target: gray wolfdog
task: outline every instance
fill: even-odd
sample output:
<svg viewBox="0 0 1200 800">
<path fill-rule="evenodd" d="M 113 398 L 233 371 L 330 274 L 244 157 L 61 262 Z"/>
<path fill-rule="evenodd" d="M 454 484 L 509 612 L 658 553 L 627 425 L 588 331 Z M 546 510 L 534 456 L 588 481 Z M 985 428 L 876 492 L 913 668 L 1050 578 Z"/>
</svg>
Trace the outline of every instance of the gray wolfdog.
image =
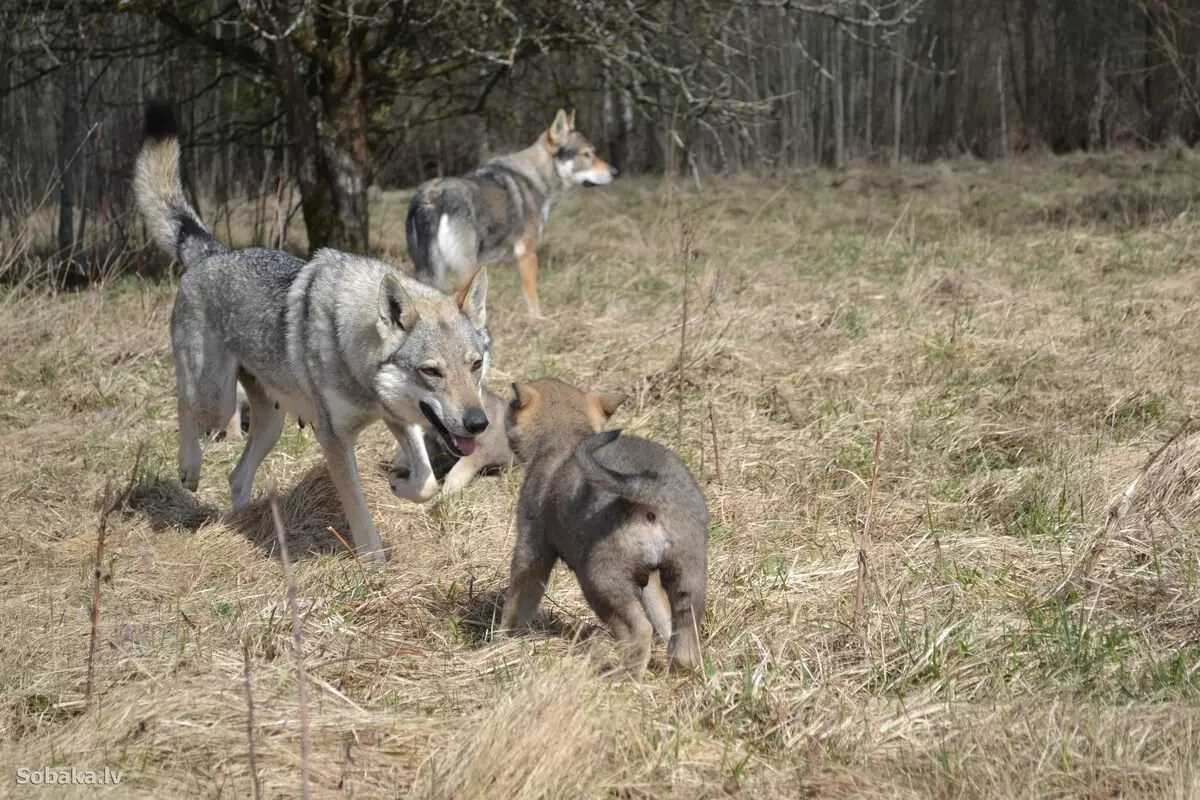
<svg viewBox="0 0 1200 800">
<path fill-rule="evenodd" d="M 179 145 L 171 106 L 156 103 L 147 110 L 146 138 L 137 160 L 134 186 L 138 205 L 156 242 L 184 266 L 170 324 L 179 409 L 179 478 L 188 490 L 197 489 L 201 468 L 200 431 L 224 427 L 234 412 L 239 381 L 249 401 L 251 422 L 244 450 L 229 479 L 235 509 L 249 504 L 255 472 L 281 436 L 286 411 L 312 425 L 345 512 L 357 552 L 378 562 L 387 559 L 359 483 L 355 444 L 359 431 L 375 419 L 385 421 L 413 465 L 407 482 L 392 488 L 398 495 L 421 502 L 438 491 L 423 441 L 423 431 L 431 427 L 454 454 L 469 455 L 489 422 L 481 402 L 481 382 L 491 354 L 486 327 L 487 276 L 482 268 L 453 298 L 403 275 L 385 262 L 326 249 L 318 251 L 309 262 L 269 249 L 228 250 L 210 235 L 185 197 L 179 176 Z"/>
<path fill-rule="evenodd" d="M 527 469 L 517 509 L 517 536 L 501 623 L 502 631 L 522 628 L 537 609 L 554 563 L 560 558 L 576 573 L 586 600 L 623 647 L 621 669 L 636 676 L 646 669 L 654 631 L 668 643 L 669 667 L 693 669 L 700 665 L 699 627 L 706 608 L 708 513 L 703 494 L 683 463 L 668 448 L 644 439 L 620 435 L 620 431 L 599 432 L 626 395 L 584 392 L 559 380 L 544 380 L 516 386 L 506 426 L 511 447 Z"/>
<path fill-rule="evenodd" d="M 449 270 L 461 281 L 480 265 L 497 260 L 512 252 L 517 259 L 523 292 L 532 316 L 540 317 L 537 283 L 538 260 L 537 250 L 544 223 L 564 192 L 573 185 L 593 186 L 610 184 L 619 170 L 598 157 L 588 142 L 575 128 L 575 113 L 559 110 L 552 125 L 533 145 L 521 151 L 495 158 L 463 177 L 439 178 L 420 185 L 412 197 L 406 220 L 407 247 L 418 279 L 438 288 L 444 288 Z"/>
</svg>

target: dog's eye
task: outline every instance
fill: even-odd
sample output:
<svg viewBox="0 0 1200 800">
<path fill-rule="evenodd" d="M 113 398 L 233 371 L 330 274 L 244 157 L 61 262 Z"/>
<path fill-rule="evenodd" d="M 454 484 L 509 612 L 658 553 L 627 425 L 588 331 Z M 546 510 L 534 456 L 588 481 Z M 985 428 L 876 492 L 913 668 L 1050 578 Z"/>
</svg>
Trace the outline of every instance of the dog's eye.
<svg viewBox="0 0 1200 800">
<path fill-rule="evenodd" d="M 483 366 L 483 359 L 476 359 L 472 365 L 472 372 L 478 372 L 482 370 Z"/>
<path fill-rule="evenodd" d="M 441 378 L 442 374 L 441 370 L 435 366 L 425 366 L 419 368 L 419 372 L 423 375 L 430 378 Z"/>
</svg>

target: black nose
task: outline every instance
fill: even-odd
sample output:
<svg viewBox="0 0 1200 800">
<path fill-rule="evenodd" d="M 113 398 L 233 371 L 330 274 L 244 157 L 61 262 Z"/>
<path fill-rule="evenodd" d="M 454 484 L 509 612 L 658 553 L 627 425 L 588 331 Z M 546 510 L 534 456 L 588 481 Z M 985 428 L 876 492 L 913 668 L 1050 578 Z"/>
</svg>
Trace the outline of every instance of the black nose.
<svg viewBox="0 0 1200 800">
<path fill-rule="evenodd" d="M 478 407 L 469 409 L 464 413 L 463 420 L 463 425 L 468 434 L 472 435 L 476 435 L 484 431 L 488 426 L 489 422 L 486 414 L 482 408 Z"/>
</svg>

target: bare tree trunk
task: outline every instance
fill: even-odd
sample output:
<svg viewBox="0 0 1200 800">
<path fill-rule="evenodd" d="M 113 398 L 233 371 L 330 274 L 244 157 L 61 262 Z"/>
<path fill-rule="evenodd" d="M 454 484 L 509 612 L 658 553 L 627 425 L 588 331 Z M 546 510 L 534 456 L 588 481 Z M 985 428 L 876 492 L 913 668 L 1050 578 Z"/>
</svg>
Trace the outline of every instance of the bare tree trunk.
<svg viewBox="0 0 1200 800">
<path fill-rule="evenodd" d="M 866 153 L 868 160 L 873 156 L 873 119 L 875 95 L 875 33 L 874 28 L 868 28 L 866 92 L 865 97 L 866 106 L 865 111 L 865 135 Z"/>
<path fill-rule="evenodd" d="M 361 78 L 346 88 L 337 105 L 321 103 L 319 112 L 310 101 L 304 76 L 299 67 L 299 57 L 287 37 L 279 37 L 274 43 L 275 66 L 295 161 L 296 175 L 301 194 L 301 205 L 311 252 L 323 247 L 332 247 L 352 252 L 365 253 L 368 247 L 368 229 L 365 166 L 365 107 L 363 103 Z M 355 153 L 346 152 L 335 141 L 348 135 L 353 143 Z M 320 119 L 318 115 L 326 116 L 331 111 L 341 119 Z M 322 135 L 322 129 L 342 136 Z"/>
<path fill-rule="evenodd" d="M 815 152 L 814 157 L 818 164 L 828 164 L 828 148 L 831 108 L 829 85 L 830 81 L 826 76 L 826 70 L 819 71 L 815 78 L 818 83 L 817 118 L 814 133 Z M 828 31 L 824 26 L 815 26 L 818 30 L 811 41 L 811 50 L 818 53 L 817 60 L 821 63 L 827 63 L 829 50 Z"/>
<path fill-rule="evenodd" d="M 844 73 L 841 55 L 841 43 L 842 33 L 840 25 L 835 23 L 832 32 L 832 45 L 833 79 L 831 88 L 833 93 L 834 153 L 834 168 L 843 169 L 845 165 L 845 119 L 843 79 Z"/>
<path fill-rule="evenodd" d="M 635 129 L 632 100 L 628 91 L 623 89 L 616 95 L 620 109 L 619 119 L 620 125 L 619 141 L 621 142 L 621 158 L 629 163 L 632 168 L 645 168 L 644 162 L 643 149 L 640 145 L 639 140 L 635 135 Z M 619 168 L 625 169 L 625 165 L 618 163 Z"/>
<path fill-rule="evenodd" d="M 999 115 L 1000 157 L 1007 157 L 1009 152 L 1008 141 L 1008 135 L 1005 92 L 1003 78 L 1003 50 L 997 53 L 996 66 L 996 75 Z"/>
<path fill-rule="evenodd" d="M 857 139 L 856 117 L 858 105 L 857 99 L 862 78 L 857 59 L 856 36 L 849 36 L 845 43 L 843 75 L 843 85 L 848 87 L 844 93 L 847 139 L 849 147 L 849 158 L 853 158 Z"/>
<path fill-rule="evenodd" d="M 57 247 L 60 255 L 68 255 L 74 249 L 74 206 L 75 200 L 73 158 L 78 146 L 78 110 L 80 89 L 78 67 L 72 63 L 62 68 L 63 107 L 60 122 L 57 162 L 59 182 L 59 215 L 57 237 Z"/>
<path fill-rule="evenodd" d="M 621 162 L 625 161 L 621 125 L 617 118 L 617 90 L 614 89 L 610 67 L 605 62 L 603 76 L 604 91 L 603 95 L 602 110 L 604 138 L 608 155 L 618 167 L 628 166 Z"/>
<path fill-rule="evenodd" d="M 1040 102 L 1040 93 L 1037 89 L 1037 77 L 1035 73 L 1035 58 L 1034 25 L 1037 0 L 1021 0 L 1022 14 L 1022 31 L 1024 70 L 1023 79 L 1023 128 L 1027 136 L 1032 131 L 1036 131 L 1040 136 L 1042 125 L 1040 118 L 1043 112 Z"/>
<path fill-rule="evenodd" d="M 900 156 L 901 136 L 903 120 L 903 69 L 904 65 L 902 56 L 903 42 L 901 36 L 897 35 L 894 45 L 893 68 L 893 140 L 891 158 L 892 167 L 899 165 Z"/>
<path fill-rule="evenodd" d="M 1108 53 L 1108 46 L 1106 41 L 1102 46 L 1097 77 L 1097 82 L 1092 107 L 1088 116 L 1088 150 L 1093 152 L 1103 148 L 1102 124 L 1106 99 L 1107 80 L 1106 76 Z"/>
<path fill-rule="evenodd" d="M 88 197 L 88 177 L 91 170 L 93 160 L 91 152 L 95 148 L 87 148 L 80 151 L 78 174 L 80 178 L 80 184 L 77 191 L 77 196 L 79 207 L 79 220 L 75 240 L 76 246 L 82 246 L 87 228 L 89 206 Z M 80 112 L 86 128 L 88 95 L 84 94 L 80 99 Z M 84 68 L 80 66 L 76 73 Z"/>
</svg>

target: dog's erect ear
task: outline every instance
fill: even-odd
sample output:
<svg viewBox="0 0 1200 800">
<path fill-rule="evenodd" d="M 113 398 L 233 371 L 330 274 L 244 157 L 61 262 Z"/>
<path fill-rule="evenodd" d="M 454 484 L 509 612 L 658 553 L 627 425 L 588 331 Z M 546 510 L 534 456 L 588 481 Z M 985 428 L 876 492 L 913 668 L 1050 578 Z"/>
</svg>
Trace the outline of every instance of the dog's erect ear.
<svg viewBox="0 0 1200 800">
<path fill-rule="evenodd" d="M 548 132 L 549 141 L 553 145 L 557 146 L 565 144 L 568 139 L 572 129 L 572 126 L 565 111 L 560 108 Z"/>
<path fill-rule="evenodd" d="M 576 131 L 576 109 L 572 106 L 567 113 L 568 126 L 570 131 Z"/>
<path fill-rule="evenodd" d="M 396 276 L 388 273 L 381 281 L 378 298 L 379 308 L 379 327 L 382 334 L 395 329 L 406 331 L 411 330 L 418 320 L 418 313 L 410 296 Z"/>
<path fill-rule="evenodd" d="M 457 289 L 454 297 L 457 307 L 472 323 L 478 329 L 483 329 L 486 325 L 486 296 L 488 285 L 488 281 L 485 267 L 480 267 L 470 279 L 462 283 Z"/>
<path fill-rule="evenodd" d="M 628 395 L 618 393 L 592 392 L 587 395 L 588 402 L 593 405 L 607 418 L 611 417 L 618 407 L 628 399 Z"/>
<path fill-rule="evenodd" d="M 530 408 L 540 396 L 539 392 L 535 389 L 527 384 L 518 384 L 514 382 L 512 385 L 514 393 L 514 396 L 510 404 L 513 409 L 521 410 Z"/>
</svg>

